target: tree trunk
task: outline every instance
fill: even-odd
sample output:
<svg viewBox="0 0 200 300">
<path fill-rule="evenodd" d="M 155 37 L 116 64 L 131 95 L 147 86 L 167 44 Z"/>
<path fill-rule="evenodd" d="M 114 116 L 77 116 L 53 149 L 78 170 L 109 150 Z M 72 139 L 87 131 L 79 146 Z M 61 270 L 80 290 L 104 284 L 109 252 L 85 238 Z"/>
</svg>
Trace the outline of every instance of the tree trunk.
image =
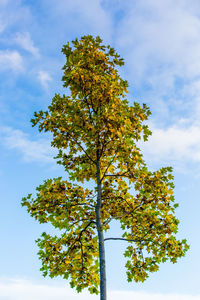
<svg viewBox="0 0 200 300">
<path fill-rule="evenodd" d="M 105 259 L 104 239 L 102 224 L 101 221 L 101 205 L 102 201 L 101 196 L 101 190 L 100 171 L 100 162 L 98 158 L 97 159 L 97 196 L 96 215 L 96 219 L 98 235 L 99 252 L 100 268 L 100 300 L 105 300 L 107 299 L 106 294 L 106 278 Z"/>
</svg>

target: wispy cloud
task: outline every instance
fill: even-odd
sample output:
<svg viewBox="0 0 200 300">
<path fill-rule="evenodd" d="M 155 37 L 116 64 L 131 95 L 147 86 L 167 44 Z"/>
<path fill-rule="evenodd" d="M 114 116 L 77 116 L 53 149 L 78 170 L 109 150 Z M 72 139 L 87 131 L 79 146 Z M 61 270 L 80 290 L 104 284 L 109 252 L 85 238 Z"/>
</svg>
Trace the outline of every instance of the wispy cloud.
<svg viewBox="0 0 200 300">
<path fill-rule="evenodd" d="M 27 30 L 27 26 L 29 27 L 33 22 L 32 14 L 31 13 L 29 7 L 20 0 L 13 1 L 11 0 L 1 0 L 0 3 L 0 18 L 3 24 L 5 25 L 6 29 L 5 34 L 6 32 L 5 38 L 7 37 L 9 43 L 9 33 L 11 32 L 22 31 Z"/>
<path fill-rule="evenodd" d="M 0 70 L 2 71 L 7 70 L 18 71 L 22 71 L 23 69 L 23 61 L 22 57 L 19 53 L 18 51 L 14 50 L 15 51 L 7 50 L 1 51 L 0 49 Z"/>
<path fill-rule="evenodd" d="M 39 57 L 39 49 L 36 47 L 35 46 L 33 40 L 32 40 L 29 32 L 26 32 L 22 33 L 18 32 L 15 37 L 14 40 L 14 42 L 20 46 L 20 47 L 29 52 L 36 57 Z"/>
<path fill-rule="evenodd" d="M 57 299 L 62 300 L 70 299 L 71 300 L 95 300 L 100 296 L 92 295 L 84 291 L 79 294 L 73 289 L 64 286 L 53 284 L 48 283 L 44 284 L 32 282 L 27 280 L 16 279 L 14 280 L 0 280 L 0 300 L 5 300 L 3 299 L 12 300 L 27 300 L 25 299 L 34 300 L 43 300 L 47 299 L 49 300 L 53 300 Z M 108 299 L 113 299 L 118 300 L 125 299 L 130 300 L 134 299 L 141 300 L 194 300 L 200 300 L 200 295 L 196 295 L 172 294 L 157 294 L 144 292 L 124 291 L 109 291 L 108 294 Z"/>
<path fill-rule="evenodd" d="M 195 76 L 200 73 L 199 69 L 200 63 L 200 20 L 197 14 L 197 8 L 195 4 L 196 1 L 192 1 L 193 5 L 188 1 L 177 1 L 167 0 L 164 2 L 153 0 L 136 1 L 133 5 L 129 0 L 127 14 L 119 29 L 119 37 L 118 41 L 121 46 L 126 48 L 135 71 L 144 76 L 146 72 L 152 71 L 150 74 L 157 75 L 165 71 L 174 71 L 171 75 L 189 78 Z"/>
<path fill-rule="evenodd" d="M 55 150 L 50 145 L 50 141 L 46 139 L 43 139 L 33 140 L 26 134 L 23 131 L 9 127 L 1 127 L 0 130 L 1 143 L 8 149 L 13 150 L 13 149 L 18 151 L 18 153 L 22 155 L 23 159 L 27 162 L 33 162 L 52 163 L 53 161 L 53 156 L 55 156 Z"/>
<path fill-rule="evenodd" d="M 166 162 L 170 163 L 172 162 L 181 163 L 183 166 L 189 162 L 198 163 L 200 162 L 200 126 L 197 124 L 188 125 L 186 121 L 186 125 L 182 119 L 183 124 L 177 124 L 163 129 L 159 128 L 154 125 L 149 125 L 152 131 L 152 135 L 147 142 L 140 144 L 143 150 L 146 157 L 152 162 Z"/>
<path fill-rule="evenodd" d="M 52 79 L 49 73 L 45 71 L 40 70 L 38 73 L 38 78 L 40 82 L 44 89 L 48 89 L 48 84 L 51 80 L 52 82 Z"/>
<path fill-rule="evenodd" d="M 63 28 L 65 25 L 67 31 L 69 28 L 68 24 L 71 24 L 70 32 L 81 32 L 84 34 L 97 34 L 104 35 L 104 37 L 110 39 L 112 34 L 112 21 L 109 12 L 103 6 L 101 0 L 92 0 L 94 1 L 86 0 L 85 1 L 79 0 L 74 0 L 72 1 L 68 0 L 64 1 L 60 0 L 52 0 L 50 4 L 48 0 L 45 0 L 46 6 L 47 4 L 49 9 L 51 14 L 52 14 L 60 19 L 64 18 L 64 23 L 62 23 Z"/>
<path fill-rule="evenodd" d="M 145 97 L 143 102 L 148 102 L 155 113 L 157 118 L 164 119 L 168 122 L 176 122 L 181 115 L 196 114 L 196 105 L 199 105 L 199 95 L 192 95 L 195 83 L 199 84 L 200 70 L 200 20 L 198 12 L 200 8 L 200 1 L 192 0 L 175 1 L 169 0 L 164 1 L 148 0 L 142 0 L 140 1 L 132 1 L 120 2 L 124 12 L 124 16 L 118 25 L 116 34 L 117 38 L 117 46 L 126 58 L 126 77 L 128 76 L 129 84 L 134 88 L 139 89 L 140 98 Z"/>
</svg>

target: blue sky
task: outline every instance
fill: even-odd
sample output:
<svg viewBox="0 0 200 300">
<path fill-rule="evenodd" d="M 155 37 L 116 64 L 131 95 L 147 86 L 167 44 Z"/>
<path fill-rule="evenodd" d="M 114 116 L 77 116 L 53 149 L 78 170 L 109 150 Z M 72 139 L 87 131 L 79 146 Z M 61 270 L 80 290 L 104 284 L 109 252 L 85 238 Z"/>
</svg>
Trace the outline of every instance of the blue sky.
<svg viewBox="0 0 200 300">
<path fill-rule="evenodd" d="M 61 49 L 65 43 L 86 34 L 99 35 L 105 43 L 113 46 L 125 60 L 125 64 L 120 71 L 123 78 L 128 80 L 129 84 L 128 100 L 147 103 L 153 113 L 148 122 L 153 134 L 147 143 L 141 144 L 148 167 L 154 170 L 162 166 L 173 166 L 175 178 L 175 196 L 178 203 L 177 216 L 180 220 L 178 238 L 187 238 L 190 248 L 185 258 L 180 259 L 177 264 L 163 263 L 158 272 L 150 275 L 149 279 L 141 284 L 127 282 L 124 265 L 125 261 L 122 254 L 125 246 L 122 242 L 106 241 L 107 276 L 109 299 L 126 297 L 127 299 L 200 300 L 200 264 L 199 260 L 200 244 L 199 236 L 200 220 L 199 216 L 200 206 L 199 196 L 200 174 L 200 2 L 196 0 L 134 0 L 72 0 L 0 0 L 0 176 L 1 198 L 0 225 L 1 242 L 0 259 L 0 300 L 49 299 L 70 299 L 75 300 L 98 299 L 99 295 L 89 297 L 87 293 L 79 294 L 69 288 L 68 282 L 63 280 L 43 278 L 39 270 L 40 262 L 37 256 L 38 249 L 34 242 L 44 230 L 51 231 L 50 226 L 37 224 L 20 205 L 21 198 L 32 192 L 45 179 L 66 175 L 63 170 L 53 159 L 56 151 L 50 147 L 50 136 L 31 127 L 30 119 L 35 111 L 46 109 L 55 93 L 62 93 L 62 67 L 65 61 Z M 110 235 L 114 236 L 119 235 L 118 223 L 114 223 Z"/>
</svg>

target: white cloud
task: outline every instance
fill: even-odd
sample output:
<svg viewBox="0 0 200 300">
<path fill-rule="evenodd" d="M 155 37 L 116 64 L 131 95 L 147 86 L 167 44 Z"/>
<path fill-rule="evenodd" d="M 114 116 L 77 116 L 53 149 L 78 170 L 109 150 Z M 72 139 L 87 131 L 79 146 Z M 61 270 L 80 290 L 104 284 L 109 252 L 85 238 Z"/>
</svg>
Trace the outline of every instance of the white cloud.
<svg viewBox="0 0 200 300">
<path fill-rule="evenodd" d="M 10 69 L 13 71 L 22 71 L 23 69 L 23 60 L 20 54 L 16 51 L 4 50 L 0 50 L 0 70 L 3 70 Z"/>
<path fill-rule="evenodd" d="M 35 47 L 33 42 L 30 36 L 29 32 L 20 33 L 18 32 L 15 37 L 14 40 L 16 44 L 17 44 L 24 49 L 29 52 L 36 57 L 39 57 L 39 49 Z"/>
<path fill-rule="evenodd" d="M 81 33 L 84 29 L 85 33 L 82 34 L 100 34 L 109 39 L 111 38 L 112 30 L 112 22 L 108 11 L 103 8 L 101 0 L 72 0 L 74 1 L 68 0 L 64 1 L 60 0 L 52 0 L 50 5 L 49 1 L 45 0 L 46 4 L 49 8 L 50 6 L 54 16 L 57 15 L 58 19 L 64 17 L 64 22 L 62 26 L 66 26 L 65 25 L 73 27 Z"/>
<path fill-rule="evenodd" d="M 99 298 L 99 295 L 92 295 L 84 291 L 78 294 L 75 290 L 67 286 L 56 285 L 55 282 L 43 284 L 20 279 L 8 280 L 2 279 L 0 282 L 0 300 L 27 300 L 25 299 L 34 300 L 46 300 L 44 299 L 53 300 L 57 299 L 64 300 L 68 299 L 73 300 L 95 300 Z M 130 300 L 134 299 L 141 300 L 194 300 L 200 300 L 200 295 L 168 294 L 156 294 L 144 292 L 124 291 L 108 291 L 108 299 L 113 299 L 118 300 L 125 299 Z"/>
<path fill-rule="evenodd" d="M 9 33 L 10 29 L 15 32 L 20 29 L 23 28 L 27 29 L 30 25 L 31 24 L 33 24 L 33 18 L 31 12 L 30 14 L 30 9 L 28 5 L 23 5 L 21 0 L 14 0 L 16 1 L 10 0 L 0 0 L 0 18 L 2 21 L 7 30 L 5 38 L 7 39 L 9 45 L 10 43 L 10 38 Z"/>
<path fill-rule="evenodd" d="M 156 73 L 158 75 L 163 72 L 173 71 L 173 75 L 188 78 L 198 75 L 200 71 L 200 19 L 194 5 L 195 1 L 177 1 L 167 0 L 163 2 L 155 0 L 144 0 L 136 2 L 135 5 L 129 2 L 129 4 L 126 17 L 120 27 L 118 41 L 120 45 L 125 47 L 134 68 L 134 71 L 143 76 L 145 72 L 152 72 L 148 75 Z"/>
<path fill-rule="evenodd" d="M 173 162 L 173 161 L 185 163 L 190 162 L 200 162 L 200 128 L 199 124 L 189 125 L 189 127 L 186 121 L 186 127 L 183 119 L 183 124 L 175 125 L 164 129 L 160 129 L 150 125 L 150 128 L 152 132 L 152 136 L 150 136 L 148 141 L 142 144 L 141 146 L 145 154 L 151 161 L 158 162 L 164 161 Z"/>
<path fill-rule="evenodd" d="M 46 139 L 32 140 L 29 137 L 29 136 L 22 131 L 8 127 L 1 127 L 0 130 L 1 143 L 8 149 L 12 149 L 16 150 L 21 154 L 23 155 L 23 159 L 28 162 L 53 162 L 53 156 L 55 156 L 55 152 L 54 148 L 50 147 L 50 141 Z"/>
<path fill-rule="evenodd" d="M 52 79 L 50 75 L 45 71 L 39 71 L 38 74 L 38 78 L 41 83 L 41 85 L 44 87 L 42 88 L 48 89 L 48 82 L 52 81 Z"/>
<path fill-rule="evenodd" d="M 125 76 L 129 81 L 129 85 L 139 89 L 139 97 L 149 104 L 154 113 L 153 117 L 170 123 L 175 122 L 181 116 L 194 118 L 199 119 L 200 113 L 200 102 L 199 93 L 193 94 L 194 88 L 194 83 L 199 82 L 200 74 L 200 17 L 199 13 L 200 7 L 200 2 L 195 0 L 183 0 L 179 1 L 167 0 L 163 1 L 151 0 L 143 0 L 139 1 L 121 1 L 121 7 L 124 13 L 124 17 L 120 22 L 116 30 L 116 34 L 117 40 L 116 47 L 125 58 L 126 65 L 126 71 Z"/>
<path fill-rule="evenodd" d="M 72 11 L 78 11 L 81 17 L 89 22 L 90 22 L 94 29 L 101 29 L 105 30 L 105 33 L 109 31 L 111 23 L 109 17 L 107 13 L 103 8 L 100 0 L 95 0 L 91 1 L 89 0 L 85 0 L 84 2 L 81 0 L 77 0 L 73 1 L 67 1 L 67 8 Z"/>
</svg>

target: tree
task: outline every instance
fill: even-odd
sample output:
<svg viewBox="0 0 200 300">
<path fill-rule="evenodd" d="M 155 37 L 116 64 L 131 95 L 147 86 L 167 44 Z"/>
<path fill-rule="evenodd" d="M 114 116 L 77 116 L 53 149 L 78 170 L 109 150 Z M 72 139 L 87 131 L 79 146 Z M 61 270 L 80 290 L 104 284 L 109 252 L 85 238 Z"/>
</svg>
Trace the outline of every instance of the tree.
<svg viewBox="0 0 200 300">
<path fill-rule="evenodd" d="M 59 164 L 63 165 L 68 174 L 70 182 L 61 178 L 49 179 L 37 188 L 37 193 L 35 197 L 30 194 L 22 200 L 22 205 L 27 207 L 28 213 L 41 223 L 49 222 L 61 232 L 60 236 L 54 236 L 44 233 L 37 243 L 40 249 L 39 254 L 42 264 L 43 275 L 53 277 L 61 275 L 66 279 L 70 278 L 70 285 L 80 291 L 85 287 L 92 293 L 98 294 L 100 284 L 100 300 L 106 300 L 106 284 L 105 253 L 104 244 L 106 240 L 122 240 L 127 242 L 127 248 L 124 254 L 128 259 L 126 264 L 128 281 L 143 281 L 149 276 L 149 272 L 157 272 L 160 263 L 169 260 L 174 263 L 189 249 L 186 240 L 178 241 L 175 236 L 179 222 L 176 218 L 174 213 L 178 204 L 174 204 L 172 167 L 166 167 L 154 172 L 149 171 L 144 161 L 140 150 L 137 146 L 137 142 L 142 138 L 146 141 L 151 133 L 148 127 L 144 122 L 150 114 L 149 107 L 135 102 L 131 107 L 125 97 L 127 91 L 128 83 L 120 77 L 117 68 L 125 63 L 112 47 L 102 45 L 102 39 L 88 35 L 74 41 L 70 44 L 64 45 L 62 51 L 66 57 L 63 80 L 65 87 L 70 89 L 70 96 L 55 94 L 51 104 L 45 112 L 35 113 L 32 122 L 33 126 L 38 125 L 40 131 L 53 132 L 52 146 L 59 149 L 56 159 Z M 124 232 L 121 237 L 104 238 L 104 233 L 109 229 L 111 220 L 119 220 L 121 227 Z M 85 181 L 89 181 L 90 188 L 84 188 Z M 81 185 L 76 184 L 81 181 Z"/>
</svg>

